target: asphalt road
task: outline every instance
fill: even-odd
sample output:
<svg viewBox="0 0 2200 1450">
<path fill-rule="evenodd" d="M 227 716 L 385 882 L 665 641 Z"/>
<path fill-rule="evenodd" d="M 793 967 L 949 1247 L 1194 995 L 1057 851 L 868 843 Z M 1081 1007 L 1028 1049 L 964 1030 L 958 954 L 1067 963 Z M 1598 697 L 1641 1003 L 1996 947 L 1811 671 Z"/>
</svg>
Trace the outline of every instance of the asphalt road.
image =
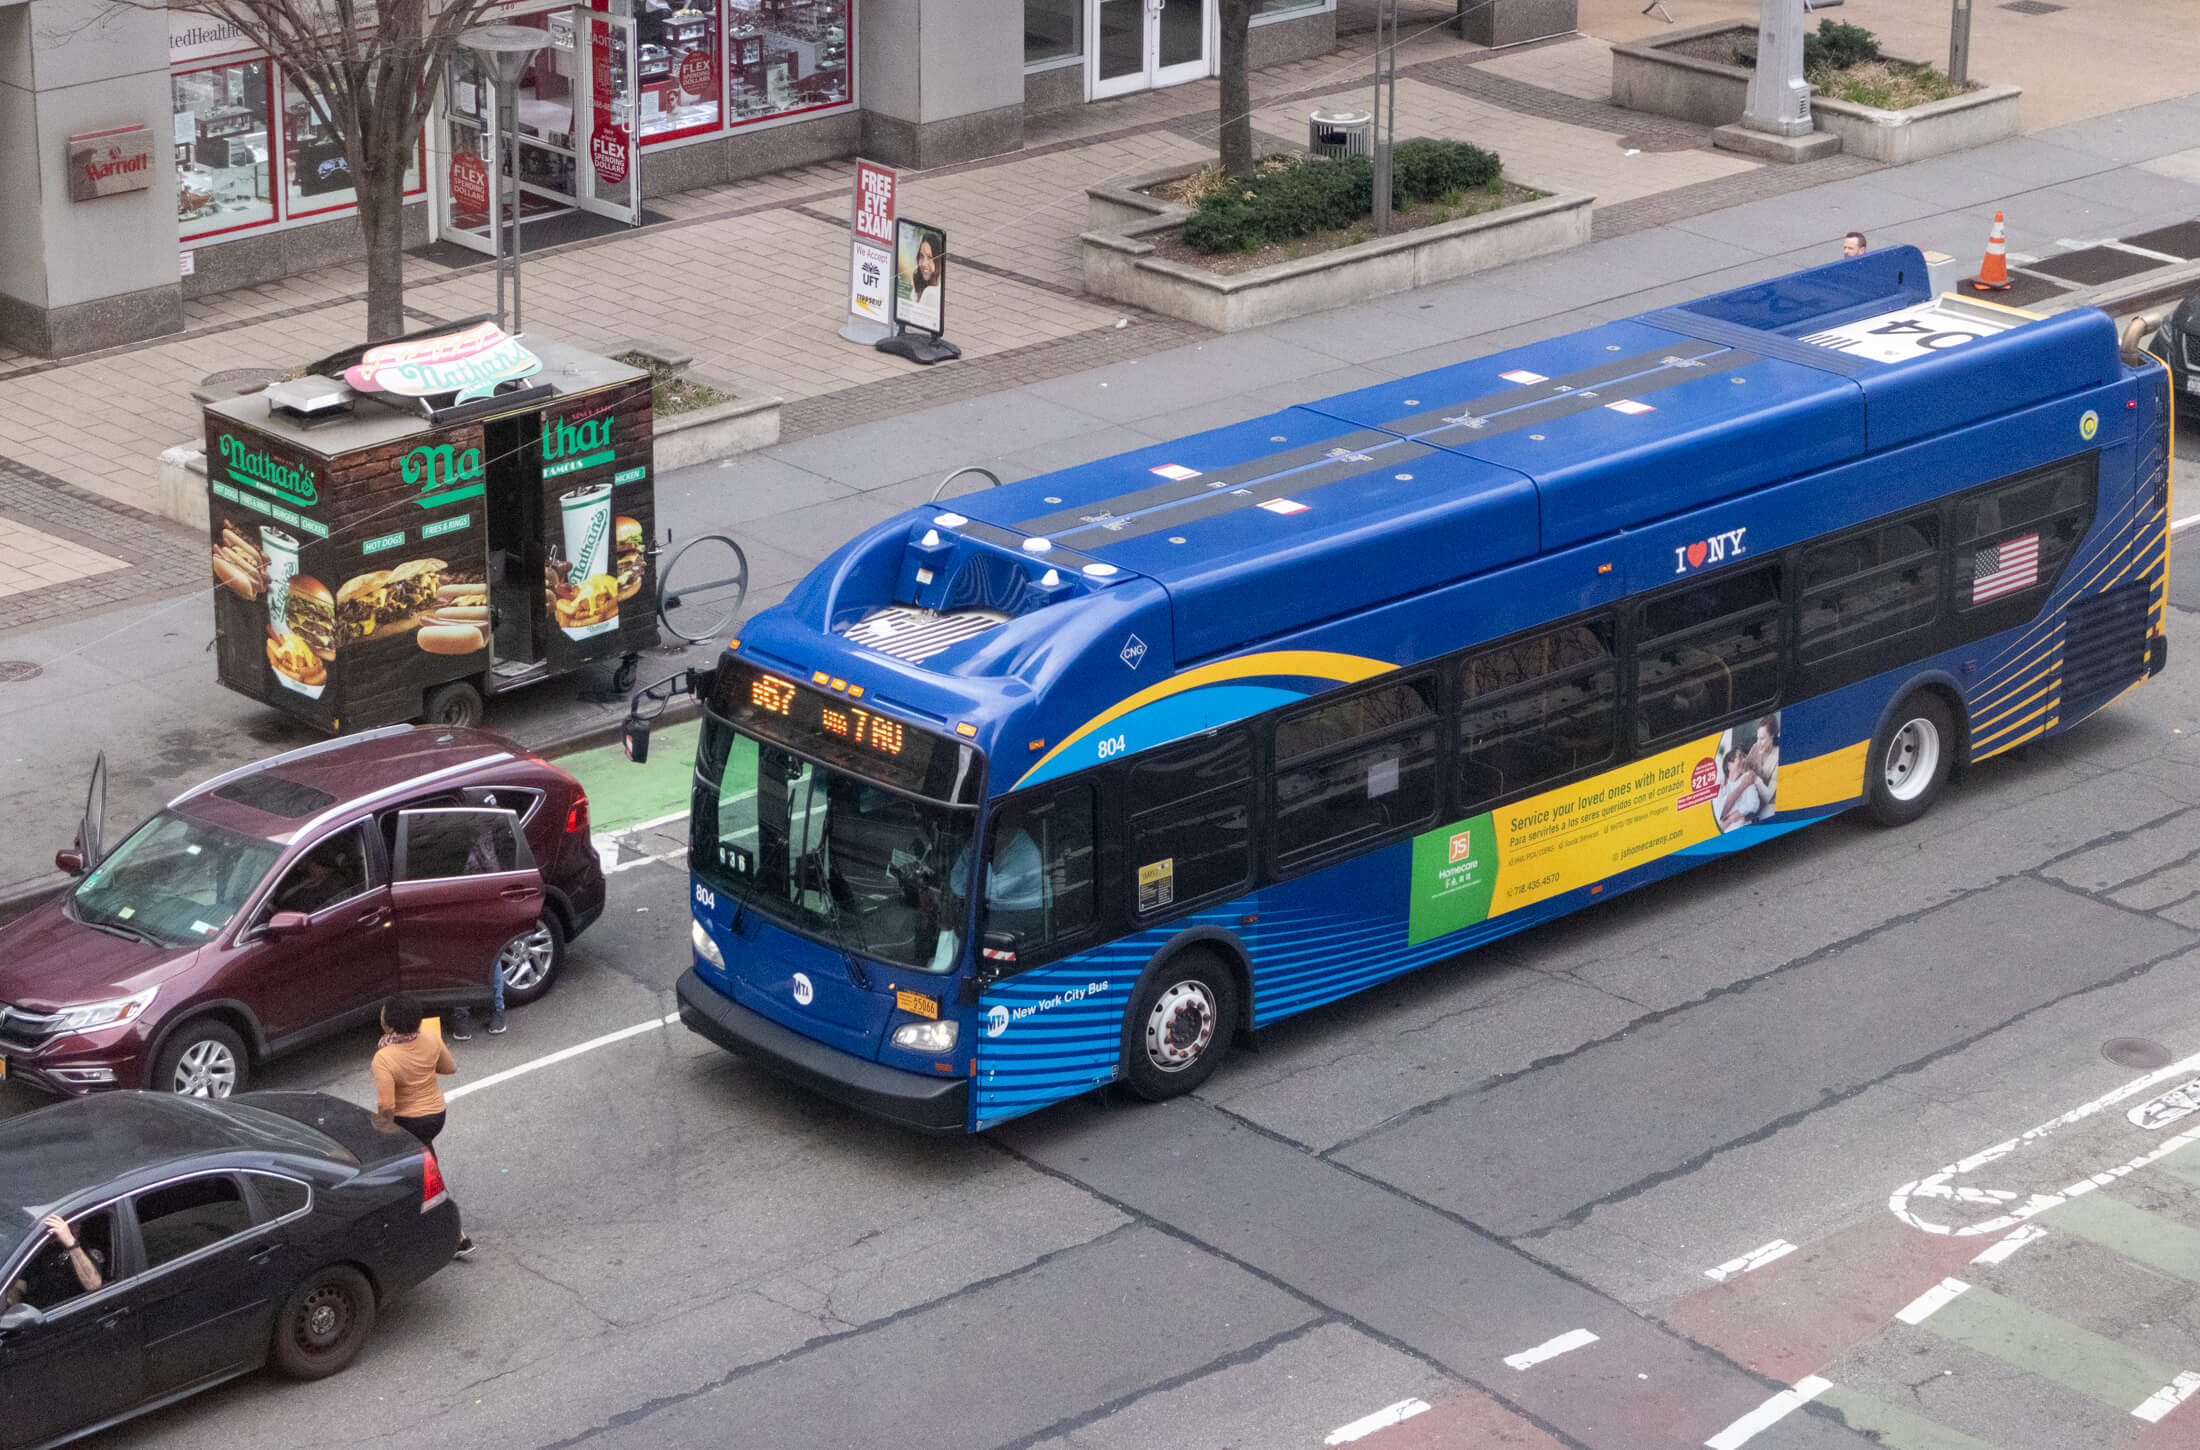
<svg viewBox="0 0 2200 1450">
<path fill-rule="evenodd" d="M 1924 821 L 1898 832 L 1833 821 L 1277 1027 L 1192 1098 L 1158 1108 L 1101 1093 L 971 1141 L 919 1142 L 804 1096 L 666 1024 L 687 924 L 676 824 L 622 835 L 609 913 L 575 948 L 565 981 L 502 1037 L 459 1046 L 462 1076 L 442 1159 L 481 1251 L 397 1303 L 354 1369 L 318 1386 L 253 1377 L 103 1436 L 101 1447 L 834 1447 L 1212 1450 L 1352 1444 L 1657 1449 L 1705 1444 L 1795 1447 L 2034 1450 L 2200 1446 L 2200 1299 L 2200 1148 L 2163 1154 L 2200 1116 L 2145 1129 L 2126 1111 L 2200 1072 L 2200 563 L 2196 548 L 2174 564 L 2171 670 L 2077 732 L 1976 770 Z M 364 1033 L 274 1067 L 260 1083 L 368 1097 Z M 590 759 L 604 825 L 648 820 L 651 797 Z M 2111 1060 L 2103 1048 L 2132 1037 L 2160 1046 L 2160 1073 Z M 35 1109 L 40 1098 L 4 1087 L 0 1115 Z M 543 1065 L 544 1057 L 629 1027 L 634 1033 Z"/>
</svg>

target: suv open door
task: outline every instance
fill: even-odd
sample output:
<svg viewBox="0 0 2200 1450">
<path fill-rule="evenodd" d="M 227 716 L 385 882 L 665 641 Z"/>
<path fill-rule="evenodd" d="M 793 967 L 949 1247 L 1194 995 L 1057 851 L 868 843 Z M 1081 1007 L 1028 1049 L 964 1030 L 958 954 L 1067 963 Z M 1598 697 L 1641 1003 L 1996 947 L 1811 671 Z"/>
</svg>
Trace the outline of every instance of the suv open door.
<svg viewBox="0 0 2200 1450">
<path fill-rule="evenodd" d="M 515 813 L 506 810 L 467 806 L 402 810 L 397 814 L 391 891 L 398 934 L 399 986 L 431 1002 L 472 1002 L 489 996 L 497 954 L 508 940 L 532 929 L 546 908 L 543 881 Z"/>
</svg>

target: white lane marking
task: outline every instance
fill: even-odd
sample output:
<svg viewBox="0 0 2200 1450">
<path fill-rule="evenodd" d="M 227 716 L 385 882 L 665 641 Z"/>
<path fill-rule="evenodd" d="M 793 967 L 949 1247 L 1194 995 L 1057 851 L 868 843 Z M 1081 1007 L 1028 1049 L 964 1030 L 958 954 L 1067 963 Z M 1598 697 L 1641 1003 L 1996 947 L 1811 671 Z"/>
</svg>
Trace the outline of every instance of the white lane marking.
<svg viewBox="0 0 2200 1450">
<path fill-rule="evenodd" d="M 1797 1246 L 1782 1239 L 1776 1239 L 1742 1256 L 1705 1271 L 1706 1276 L 1720 1282 L 1764 1266 L 1795 1251 Z"/>
<path fill-rule="evenodd" d="M 1968 1289 L 1970 1285 L 1964 1281 L 1948 1277 L 1940 1284 L 1920 1295 L 1895 1315 L 1896 1319 L 1910 1325 L 1919 1325 Z"/>
<path fill-rule="evenodd" d="M 1570 1331 L 1527 1350 L 1505 1357 L 1504 1363 L 1516 1370 L 1526 1370 L 1534 1365 L 1596 1342 L 1599 1336 L 1584 1328 Z"/>
<path fill-rule="evenodd" d="M 1324 1444 L 1332 1446 L 1351 1442 L 1429 1410 L 1431 1406 L 1426 1402 L 1417 1398 L 1411 1398 L 1391 1405 L 1336 1429 L 1325 1438 Z"/>
<path fill-rule="evenodd" d="M 2171 530 L 2173 534 L 2180 532 L 2200 522 L 2200 513 L 2175 520 L 2171 524 Z"/>
<path fill-rule="evenodd" d="M 2167 253 L 2112 239 L 2103 243 L 2105 247 L 2138 256 L 2149 258 L 2165 263 L 2181 265 L 2189 259 L 2180 258 Z"/>
<path fill-rule="evenodd" d="M 2194 1055 L 2148 1074 L 2035 1127 L 1943 1167 L 1938 1173 L 1900 1186 L 1889 1196 L 1888 1209 L 1905 1222 L 1925 1232 L 1961 1236 L 1998 1234 L 2067 1199 L 2136 1170 L 2200 1138 L 2200 1131 L 2190 1132 L 2164 1142 L 2156 1150 L 2102 1173 L 2092 1175 L 2058 1195 L 2032 1193 L 2026 1202 L 1991 1220 L 1959 1227 L 1931 1221 L 1912 1211 L 1913 1199 L 1976 1203 L 2014 1203 L 2019 1195 L 2002 1190 L 1952 1186 L 1951 1180 L 1970 1174 L 2052 1134 L 2161 1083 L 2192 1074 L 2200 1065 L 2200 1055 Z"/>
<path fill-rule="evenodd" d="M 651 1019 L 565 1048 L 475 1081 L 446 1090 L 444 1097 L 448 1101 L 497 1085 L 623 1040 L 677 1023 L 680 1017 L 674 1013 L 660 1018 Z"/>
<path fill-rule="evenodd" d="M 1971 1262 L 1980 1265 L 1991 1265 L 2003 1262 L 2026 1244 L 2046 1235 L 2047 1230 L 2036 1225 L 2024 1224 L 1977 1255 Z"/>
<path fill-rule="evenodd" d="M 2171 1384 L 2157 1391 L 2131 1412 L 2133 1416 L 2152 1423 L 2158 1422 L 2200 1388 L 2200 1372 L 2187 1371 L 2178 1375 Z"/>
<path fill-rule="evenodd" d="M 1709 1450 L 1737 1450 L 1754 1436 L 1831 1388 L 1831 1382 L 1816 1376 L 1807 1376 L 1791 1389 L 1781 1391 L 1755 1410 L 1737 1420 L 1705 1443 Z"/>
</svg>

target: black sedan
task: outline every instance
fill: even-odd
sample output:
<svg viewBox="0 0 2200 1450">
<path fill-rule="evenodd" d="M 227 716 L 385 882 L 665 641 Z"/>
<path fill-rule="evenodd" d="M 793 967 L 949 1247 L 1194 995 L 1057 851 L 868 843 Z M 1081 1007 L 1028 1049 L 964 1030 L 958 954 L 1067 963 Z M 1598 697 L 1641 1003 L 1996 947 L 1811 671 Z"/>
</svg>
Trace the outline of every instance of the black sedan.
<svg viewBox="0 0 2200 1450">
<path fill-rule="evenodd" d="M 124 1092 L 65 1102 L 0 1123 L 0 1450 L 27 1450 L 59 1443 L 274 1363 L 293 1377 L 315 1379 L 339 1371 L 358 1354 L 382 1304 L 449 1262 L 460 1239 L 460 1221 L 434 1159 L 408 1133 L 378 1128 L 367 1110 L 318 1093 L 256 1093 L 218 1102 L 142 1092 Z M 60 1215 L 81 1254 L 70 1253 L 43 1222 Z"/>
<path fill-rule="evenodd" d="M 2167 364 L 2171 373 L 2176 406 L 2180 414 L 2200 410 L 2200 290 L 2188 295 L 2166 315 L 2158 332 L 2149 340 L 2148 349 Z"/>
</svg>

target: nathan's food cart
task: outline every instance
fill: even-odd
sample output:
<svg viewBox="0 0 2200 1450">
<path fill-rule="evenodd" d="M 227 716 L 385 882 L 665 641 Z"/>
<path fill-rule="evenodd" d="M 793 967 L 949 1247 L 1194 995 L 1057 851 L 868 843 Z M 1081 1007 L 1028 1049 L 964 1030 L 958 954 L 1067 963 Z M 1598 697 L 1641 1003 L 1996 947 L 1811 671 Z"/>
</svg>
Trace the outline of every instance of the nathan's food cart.
<svg viewBox="0 0 2200 1450">
<path fill-rule="evenodd" d="M 332 733 L 420 718 L 459 725 L 479 720 L 486 698 L 617 657 L 616 688 L 630 685 L 638 652 L 659 639 L 650 537 L 654 525 L 651 379 L 642 371 L 541 337 L 509 335 L 479 319 L 322 359 L 303 377 L 204 408 L 220 683 Z"/>
</svg>

